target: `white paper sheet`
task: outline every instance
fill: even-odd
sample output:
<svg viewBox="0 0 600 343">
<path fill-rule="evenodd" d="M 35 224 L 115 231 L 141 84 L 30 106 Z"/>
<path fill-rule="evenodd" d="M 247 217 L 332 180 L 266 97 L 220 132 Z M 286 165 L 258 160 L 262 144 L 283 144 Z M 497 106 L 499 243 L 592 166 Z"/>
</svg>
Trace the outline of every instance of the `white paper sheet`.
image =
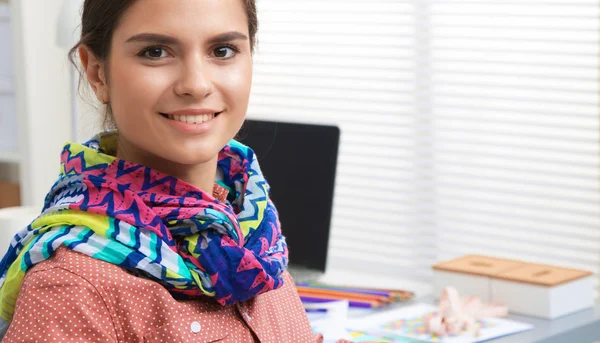
<svg viewBox="0 0 600 343">
<path fill-rule="evenodd" d="M 459 336 L 451 337 L 436 337 L 424 332 L 424 317 L 436 311 L 437 307 L 427 304 L 418 304 L 383 312 L 360 318 L 354 318 L 349 320 L 347 326 L 349 329 L 366 332 L 375 335 L 395 334 L 418 339 L 429 342 L 454 343 L 474 343 L 483 342 L 491 339 L 516 333 L 532 329 L 531 325 L 504 319 L 492 319 L 481 322 L 481 327 L 479 336 L 475 337 L 466 333 Z"/>
<path fill-rule="evenodd" d="M 333 302 L 315 303 L 304 303 L 304 307 L 309 310 L 308 314 L 311 325 L 314 332 L 323 334 L 324 339 L 324 343 L 333 343 L 340 339 L 349 339 L 351 338 L 346 328 L 348 317 L 348 301 L 331 301 Z M 326 312 L 309 312 L 312 311 L 319 311 L 319 309 Z"/>
</svg>

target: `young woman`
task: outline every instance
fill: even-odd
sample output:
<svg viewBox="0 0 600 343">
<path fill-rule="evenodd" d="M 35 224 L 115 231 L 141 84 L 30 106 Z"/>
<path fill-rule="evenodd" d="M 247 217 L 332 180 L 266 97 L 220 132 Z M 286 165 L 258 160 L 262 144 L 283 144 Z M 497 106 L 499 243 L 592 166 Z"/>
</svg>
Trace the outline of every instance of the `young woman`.
<svg viewBox="0 0 600 343">
<path fill-rule="evenodd" d="M 252 55 L 257 27 L 255 0 L 86 0 L 83 9 L 81 42 L 71 51 L 79 53 L 84 73 L 97 98 L 106 106 L 106 121 L 112 129 L 83 144 L 67 143 L 61 154 L 61 175 L 46 197 L 42 214 L 15 238 L 1 263 L 0 309 L 2 342 L 275 342 L 317 342 L 323 339 L 313 333 L 286 267 L 288 253 L 275 208 L 269 198 L 269 189 L 251 149 L 232 140 L 245 119 L 252 79 Z"/>
</svg>

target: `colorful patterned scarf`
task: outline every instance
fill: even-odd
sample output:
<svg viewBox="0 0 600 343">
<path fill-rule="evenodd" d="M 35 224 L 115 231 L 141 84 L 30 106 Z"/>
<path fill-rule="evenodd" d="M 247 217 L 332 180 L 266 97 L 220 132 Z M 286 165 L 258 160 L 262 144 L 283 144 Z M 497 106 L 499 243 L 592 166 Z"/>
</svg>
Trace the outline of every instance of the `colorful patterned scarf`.
<svg viewBox="0 0 600 343">
<path fill-rule="evenodd" d="M 280 230 L 277 212 L 269 198 L 269 187 L 261 172 L 257 161 L 251 149 L 233 140 L 219 153 L 217 175 L 221 177 L 219 181 L 232 191 L 232 201 L 222 202 L 194 187 L 175 178 L 143 166 L 125 161 L 112 156 L 116 150 L 116 133 L 106 133 L 98 136 L 83 145 L 70 143 L 66 144 L 61 155 L 61 175 L 46 197 L 42 214 L 27 227 L 15 236 L 8 251 L 0 263 L 0 316 L 7 324 L 12 320 L 16 299 L 26 271 L 32 266 L 49 258 L 58 247 L 62 246 L 141 274 L 160 283 L 179 299 L 188 299 L 204 295 L 213 297 L 222 305 L 244 301 L 264 292 L 282 287 L 283 280 L 280 276 L 287 267 L 288 250 Z"/>
</svg>

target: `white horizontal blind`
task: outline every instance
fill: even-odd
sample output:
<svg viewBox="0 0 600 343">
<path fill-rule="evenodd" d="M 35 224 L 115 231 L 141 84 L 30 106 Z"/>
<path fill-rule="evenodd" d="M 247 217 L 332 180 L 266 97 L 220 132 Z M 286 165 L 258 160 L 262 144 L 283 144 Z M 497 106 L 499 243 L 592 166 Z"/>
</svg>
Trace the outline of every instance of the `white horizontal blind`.
<svg viewBox="0 0 600 343">
<path fill-rule="evenodd" d="M 552 1 L 544 0 L 510 1 L 462 1 L 438 0 L 431 3 L 432 99 L 433 103 L 436 189 L 436 212 L 439 260 L 469 253 L 480 253 L 580 268 L 596 272 L 600 266 L 600 118 L 599 100 L 600 4 L 597 0 Z"/>
<path fill-rule="evenodd" d="M 415 23 L 415 7 L 412 1 L 274 0 L 258 0 L 260 29 L 249 117 L 292 122 L 302 122 L 338 125 L 342 129 L 328 260 L 328 268 L 381 272 L 398 276 L 425 278 L 435 253 L 430 229 L 420 222 L 429 217 L 422 202 L 416 201 L 424 186 L 416 157 L 416 89 L 417 85 Z"/>
<path fill-rule="evenodd" d="M 369 272 L 383 272 L 392 277 L 429 280 L 431 263 L 471 252 L 583 268 L 597 272 L 600 265 L 600 143 L 598 62 L 600 58 L 599 0 L 514 0 L 440 0 L 338 1 L 259 0 L 259 49 L 255 58 L 255 76 L 249 116 L 253 118 L 340 125 L 342 132 L 328 267 Z"/>
</svg>

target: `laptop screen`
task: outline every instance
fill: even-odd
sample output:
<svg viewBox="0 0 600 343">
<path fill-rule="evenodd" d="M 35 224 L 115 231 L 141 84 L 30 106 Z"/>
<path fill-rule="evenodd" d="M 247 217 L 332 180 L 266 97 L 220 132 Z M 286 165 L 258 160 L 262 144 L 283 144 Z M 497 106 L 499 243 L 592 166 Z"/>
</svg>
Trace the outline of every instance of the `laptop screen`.
<svg viewBox="0 0 600 343">
<path fill-rule="evenodd" d="M 264 175 L 271 187 L 271 197 L 279 212 L 282 229 L 288 245 L 290 266 L 325 271 L 331 219 L 340 130 L 334 126 L 252 120 L 247 120 L 238 135 L 237 139 L 254 150 Z"/>
</svg>

